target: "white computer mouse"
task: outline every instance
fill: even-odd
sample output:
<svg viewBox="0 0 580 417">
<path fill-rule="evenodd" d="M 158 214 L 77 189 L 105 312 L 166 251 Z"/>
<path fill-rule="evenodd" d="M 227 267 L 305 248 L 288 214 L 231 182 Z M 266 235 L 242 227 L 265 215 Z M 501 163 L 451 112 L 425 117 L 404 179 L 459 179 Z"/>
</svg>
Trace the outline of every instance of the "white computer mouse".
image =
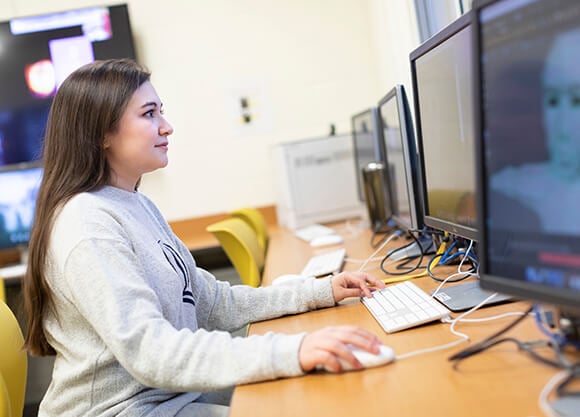
<svg viewBox="0 0 580 417">
<path fill-rule="evenodd" d="M 394 351 L 391 347 L 384 345 L 380 345 L 380 352 L 376 354 L 371 353 L 353 346 L 350 347 L 354 355 L 364 367 L 362 369 L 380 366 L 394 361 L 395 357 Z M 340 358 L 339 358 L 343 371 L 350 371 L 354 369 L 349 363 Z M 327 368 L 322 368 L 329 372 L 333 372 Z"/>
<path fill-rule="evenodd" d="M 297 274 L 285 274 L 279 276 L 272 281 L 272 285 L 294 285 L 303 283 L 306 279 L 310 278 L 313 279 L 311 277 L 307 277 Z"/>
<path fill-rule="evenodd" d="M 314 238 L 310 241 L 310 245 L 314 247 L 318 247 L 332 245 L 339 244 L 343 242 L 343 238 L 340 235 L 336 234 L 329 234 L 331 235 L 319 236 Z"/>
</svg>

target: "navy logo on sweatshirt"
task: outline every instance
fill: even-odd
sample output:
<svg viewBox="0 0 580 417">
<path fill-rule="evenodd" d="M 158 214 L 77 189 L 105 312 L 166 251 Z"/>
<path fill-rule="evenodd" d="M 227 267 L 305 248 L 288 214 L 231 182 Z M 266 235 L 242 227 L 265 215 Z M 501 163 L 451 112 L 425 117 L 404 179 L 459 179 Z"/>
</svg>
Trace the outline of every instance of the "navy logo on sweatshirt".
<svg viewBox="0 0 580 417">
<path fill-rule="evenodd" d="M 182 301 L 190 304 L 195 305 L 193 294 L 191 290 L 191 281 L 188 269 L 185 262 L 178 252 L 172 247 L 168 244 L 164 243 L 159 240 L 158 243 L 161 247 L 164 255 L 167 260 L 176 273 L 182 277 L 184 281 L 183 296 Z"/>
</svg>

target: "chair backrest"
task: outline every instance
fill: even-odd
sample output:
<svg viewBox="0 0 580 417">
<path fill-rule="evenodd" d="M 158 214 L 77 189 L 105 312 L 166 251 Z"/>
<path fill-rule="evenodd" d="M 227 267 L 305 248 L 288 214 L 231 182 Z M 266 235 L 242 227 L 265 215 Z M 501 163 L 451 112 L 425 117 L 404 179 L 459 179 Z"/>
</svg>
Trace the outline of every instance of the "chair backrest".
<svg viewBox="0 0 580 417">
<path fill-rule="evenodd" d="M 0 301 L 6 302 L 5 288 L 5 284 L 3 279 L 4 278 L 0 277 Z"/>
<path fill-rule="evenodd" d="M 23 412 L 27 372 L 27 356 L 26 352 L 23 348 L 24 341 L 22 331 L 16 318 L 10 309 L 4 302 L 0 302 L 0 374 L 3 378 L 8 396 L 9 402 L 9 409 L 12 413 L 7 415 L 13 417 L 21 417 Z"/>
<path fill-rule="evenodd" d="M 236 217 L 232 217 L 209 225 L 206 230 L 212 233 L 218 240 L 240 277 L 242 283 L 255 287 L 260 285 L 265 256 L 254 230 L 244 221 Z"/>
<path fill-rule="evenodd" d="M 0 417 L 12 417 L 11 408 L 8 392 L 4 380 L 0 374 Z"/>
<path fill-rule="evenodd" d="M 266 222 L 262 214 L 258 209 L 250 207 L 244 207 L 232 211 L 230 214 L 243 220 L 253 229 L 258 237 L 259 243 L 264 253 L 266 253 L 269 237 L 269 233 Z"/>
</svg>

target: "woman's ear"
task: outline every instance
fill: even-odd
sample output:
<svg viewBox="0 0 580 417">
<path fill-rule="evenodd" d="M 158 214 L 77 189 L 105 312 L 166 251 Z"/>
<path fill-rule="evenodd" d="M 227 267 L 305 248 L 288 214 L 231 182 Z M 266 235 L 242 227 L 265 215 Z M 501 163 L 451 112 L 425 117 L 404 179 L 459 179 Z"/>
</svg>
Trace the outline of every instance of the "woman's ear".
<svg viewBox="0 0 580 417">
<path fill-rule="evenodd" d="M 105 150 L 109 148 L 111 145 L 111 139 L 109 134 L 105 135 L 103 143 L 103 147 Z"/>
</svg>

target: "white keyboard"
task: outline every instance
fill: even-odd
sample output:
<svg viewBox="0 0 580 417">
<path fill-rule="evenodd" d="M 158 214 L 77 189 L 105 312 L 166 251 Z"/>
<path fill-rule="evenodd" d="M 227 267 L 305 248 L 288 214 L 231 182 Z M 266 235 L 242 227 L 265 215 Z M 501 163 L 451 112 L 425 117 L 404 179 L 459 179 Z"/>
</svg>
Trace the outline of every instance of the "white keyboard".
<svg viewBox="0 0 580 417">
<path fill-rule="evenodd" d="M 361 300 L 373 316 L 386 332 L 390 333 L 406 329 L 449 316 L 450 312 L 437 301 L 431 297 L 414 283 L 407 281 L 401 283 L 388 286 L 383 289 L 374 291 L 372 297 L 362 297 Z"/>
<path fill-rule="evenodd" d="M 330 275 L 341 271 L 346 255 L 346 249 L 343 248 L 315 255 L 310 258 L 303 269 L 301 273 L 302 276 L 307 276 L 320 277 Z"/>
</svg>

